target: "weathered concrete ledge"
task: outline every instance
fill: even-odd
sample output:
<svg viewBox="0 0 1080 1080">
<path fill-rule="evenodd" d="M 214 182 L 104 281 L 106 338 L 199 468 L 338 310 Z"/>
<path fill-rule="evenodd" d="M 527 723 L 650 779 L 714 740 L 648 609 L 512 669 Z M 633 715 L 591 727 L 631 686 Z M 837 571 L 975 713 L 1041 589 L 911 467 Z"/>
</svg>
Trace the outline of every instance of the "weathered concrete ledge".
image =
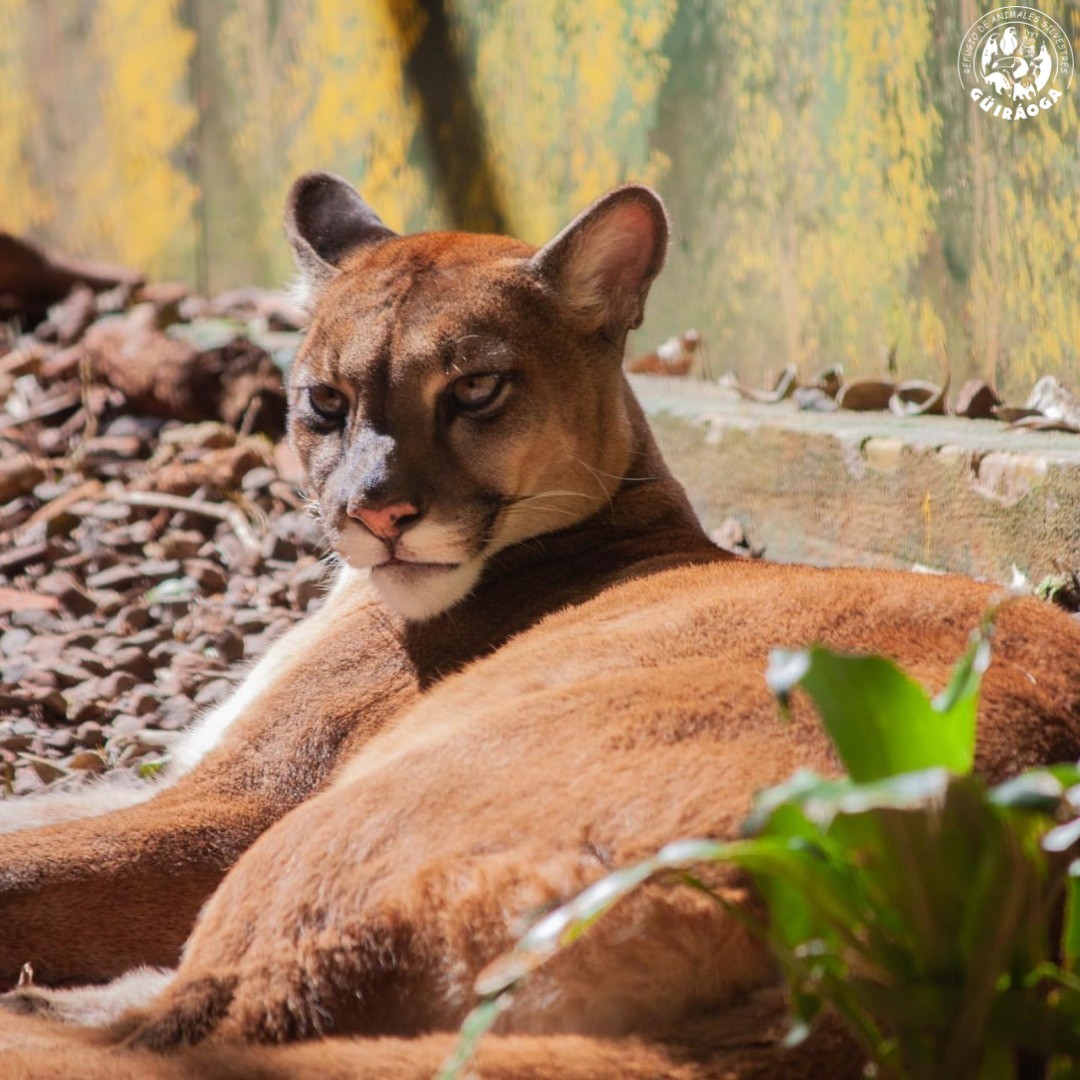
<svg viewBox="0 0 1080 1080">
<path fill-rule="evenodd" d="M 1080 568 L 1080 435 L 1012 430 L 1000 423 L 947 417 L 900 418 L 885 414 L 799 412 L 791 403 L 764 405 L 739 401 L 709 384 L 673 379 L 638 377 L 631 379 L 666 457 L 710 530 L 730 516 L 740 520 L 753 544 L 764 546 L 767 557 L 778 561 L 892 567 L 919 565 L 1008 582 L 1014 564 L 1035 583 L 1052 574 Z"/>
</svg>

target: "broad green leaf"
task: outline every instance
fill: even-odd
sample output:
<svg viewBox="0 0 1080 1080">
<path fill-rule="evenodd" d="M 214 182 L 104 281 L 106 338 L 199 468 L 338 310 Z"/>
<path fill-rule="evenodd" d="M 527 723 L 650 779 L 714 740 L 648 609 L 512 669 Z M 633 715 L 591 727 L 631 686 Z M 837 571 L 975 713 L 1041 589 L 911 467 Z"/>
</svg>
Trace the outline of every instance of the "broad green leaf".
<svg viewBox="0 0 1080 1080">
<path fill-rule="evenodd" d="M 825 824 L 837 813 L 860 814 L 875 810 L 907 810 L 918 811 L 933 807 L 947 796 L 950 786 L 950 774 L 945 768 L 931 767 L 923 770 L 902 773 L 872 782 L 849 786 L 837 791 L 832 812 L 827 819 L 823 812 L 827 805 L 822 794 L 816 793 L 806 805 L 808 816 Z"/>
<path fill-rule="evenodd" d="M 728 855 L 731 845 L 718 841 L 703 839 L 688 839 L 667 844 L 655 857 L 655 862 L 659 867 L 672 868 L 686 867 L 695 863 L 720 861 Z"/>
<path fill-rule="evenodd" d="M 991 1010 L 988 1026 L 995 1034 L 998 1040 L 1046 1054 L 1066 1054 L 1080 1058 L 1080 1014 L 1077 1007 L 1080 1000 L 1075 993 L 1057 996 L 1011 990 L 996 994 Z"/>
<path fill-rule="evenodd" d="M 824 846 L 795 837 L 770 847 L 761 841 L 734 860 L 740 866 L 753 874 L 769 908 L 771 928 L 778 940 L 793 948 L 812 938 L 842 938 L 849 946 L 864 918 L 864 903 L 853 867 L 842 860 L 830 857 Z"/>
<path fill-rule="evenodd" d="M 1067 852 L 1080 841 L 1080 818 L 1076 818 L 1047 832 L 1044 836 L 1042 842 L 1043 849 L 1048 852 L 1058 853 Z"/>
<path fill-rule="evenodd" d="M 942 767 L 960 775 L 970 772 L 973 762 L 978 676 L 975 658 L 962 660 L 963 678 L 956 676 L 943 698 L 946 708 L 936 709 L 920 686 L 885 658 L 841 655 L 816 646 L 803 653 L 806 663 L 798 663 L 790 652 L 773 653 L 766 677 L 771 688 L 783 698 L 793 687 L 792 678 L 808 692 L 847 771 L 856 782 L 872 782 L 899 773 Z"/>
<path fill-rule="evenodd" d="M 1075 798 L 1074 809 L 1080 809 L 1080 763 L 1072 762 L 1066 762 L 1042 767 L 1036 771 L 1048 772 L 1057 778 L 1066 790 L 1066 798 Z"/>
<path fill-rule="evenodd" d="M 1010 1045 L 997 1041 L 992 1041 L 984 1047 L 978 1074 L 978 1080 L 1015 1080 L 1016 1075 L 1013 1049 Z"/>
<path fill-rule="evenodd" d="M 903 977 L 952 976 L 962 964 L 957 951 L 961 915 L 979 857 L 982 809 L 980 784 L 971 778 L 954 778 L 948 783 L 944 770 L 929 770 L 912 776 L 938 782 L 932 798 L 909 807 L 884 805 L 864 812 L 839 815 L 829 830 L 830 837 L 859 871 L 859 880 L 866 895 L 866 951 L 878 964 L 886 964 Z"/>
<path fill-rule="evenodd" d="M 930 1030 L 947 1026 L 950 1018 L 956 1012 L 961 992 L 959 988 L 924 983 L 906 985 L 899 994 L 897 988 L 855 977 L 848 981 L 853 994 L 867 1005 L 875 1016 L 884 1021 L 894 1030 L 901 1031 L 907 1028 Z"/>
<path fill-rule="evenodd" d="M 1075 1007 L 1080 1008 L 1080 978 L 1049 961 L 1045 961 L 1037 965 L 1016 981 L 1016 985 L 1024 989 L 1040 988 L 1044 982 L 1066 988 L 1071 992 Z"/>
<path fill-rule="evenodd" d="M 827 780 L 808 770 L 800 769 L 785 782 L 762 790 L 755 797 L 751 813 L 744 823 L 743 832 L 748 835 L 757 835 L 766 828 L 778 808 L 788 804 L 801 806 L 814 797 L 826 798 L 852 787 L 851 782 L 845 778 L 838 780 Z"/>
<path fill-rule="evenodd" d="M 849 779 L 827 780 L 807 771 L 799 771 L 788 781 L 758 793 L 743 830 L 752 835 L 763 832 L 778 810 L 785 805 L 797 805 L 809 823 L 826 830 L 838 813 L 851 814 L 886 808 L 906 809 L 924 806 L 930 801 L 943 799 L 949 784 L 950 773 L 942 768 L 931 768 L 915 772 L 903 773 L 870 783 L 854 784 Z M 785 828 L 768 828 L 771 834 L 783 833 Z"/>
</svg>

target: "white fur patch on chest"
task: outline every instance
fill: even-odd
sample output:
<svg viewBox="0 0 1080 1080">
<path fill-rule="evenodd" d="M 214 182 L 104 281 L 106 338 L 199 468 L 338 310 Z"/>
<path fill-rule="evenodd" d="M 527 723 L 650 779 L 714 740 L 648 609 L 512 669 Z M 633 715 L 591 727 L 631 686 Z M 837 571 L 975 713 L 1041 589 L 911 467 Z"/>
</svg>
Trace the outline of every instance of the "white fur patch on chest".
<svg viewBox="0 0 1080 1080">
<path fill-rule="evenodd" d="M 231 695 L 197 720 L 187 731 L 172 752 L 168 773 L 171 781 L 190 771 L 222 742 L 228 731 L 249 708 L 282 678 L 287 678 L 287 662 L 297 651 L 300 644 L 318 636 L 325 618 L 340 597 L 358 587 L 364 587 L 363 574 L 342 563 L 339 568 L 325 604 L 321 610 L 291 629 L 273 644 Z"/>
<path fill-rule="evenodd" d="M 230 696 L 197 719 L 171 751 L 168 778 L 174 781 L 190 771 L 214 749 L 219 745 L 229 729 L 263 693 L 270 689 L 276 680 L 277 668 L 282 658 L 279 646 L 284 645 L 290 635 L 286 634 L 267 652 Z"/>
</svg>

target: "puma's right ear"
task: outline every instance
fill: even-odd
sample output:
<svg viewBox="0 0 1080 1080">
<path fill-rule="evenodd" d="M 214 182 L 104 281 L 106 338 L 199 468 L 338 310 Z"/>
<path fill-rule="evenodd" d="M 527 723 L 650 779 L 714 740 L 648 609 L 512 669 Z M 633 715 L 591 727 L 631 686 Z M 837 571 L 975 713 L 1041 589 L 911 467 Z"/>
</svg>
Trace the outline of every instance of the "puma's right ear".
<svg viewBox="0 0 1080 1080">
<path fill-rule="evenodd" d="M 603 332 L 614 341 L 620 343 L 627 330 L 638 327 L 643 319 L 645 301 L 650 285 L 663 266 L 669 233 L 667 216 L 659 197 L 647 187 L 631 184 L 615 189 L 595 202 L 532 258 L 530 265 L 550 282 L 570 311 L 576 312 L 588 330 Z"/>
<path fill-rule="evenodd" d="M 326 172 L 313 172 L 302 175 L 294 182 L 287 198 L 285 214 L 285 230 L 301 275 L 299 301 L 311 308 L 326 284 L 336 276 L 343 258 L 358 247 L 397 235 L 385 225 L 348 182 L 337 176 Z"/>
</svg>

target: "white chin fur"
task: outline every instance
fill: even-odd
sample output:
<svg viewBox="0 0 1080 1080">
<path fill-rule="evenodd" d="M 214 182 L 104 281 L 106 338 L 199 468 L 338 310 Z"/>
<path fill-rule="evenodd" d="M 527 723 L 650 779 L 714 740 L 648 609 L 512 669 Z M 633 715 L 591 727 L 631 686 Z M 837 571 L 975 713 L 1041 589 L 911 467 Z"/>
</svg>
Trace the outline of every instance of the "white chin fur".
<svg viewBox="0 0 1080 1080">
<path fill-rule="evenodd" d="M 409 620 L 421 621 L 438 615 L 463 599 L 475 586 L 483 566 L 483 559 L 478 557 L 453 567 L 411 567 L 407 565 L 383 566 L 371 568 L 371 581 L 381 600 Z"/>
</svg>

